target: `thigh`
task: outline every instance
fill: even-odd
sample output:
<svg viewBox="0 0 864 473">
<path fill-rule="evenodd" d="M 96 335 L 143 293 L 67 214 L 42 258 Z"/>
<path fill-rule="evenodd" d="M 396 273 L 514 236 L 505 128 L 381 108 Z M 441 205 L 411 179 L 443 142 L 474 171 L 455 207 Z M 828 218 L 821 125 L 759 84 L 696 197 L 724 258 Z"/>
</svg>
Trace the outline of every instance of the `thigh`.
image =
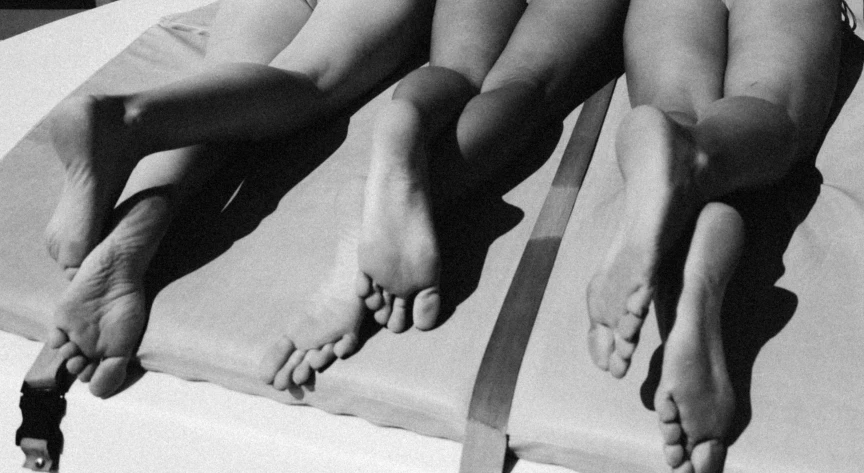
<svg viewBox="0 0 864 473">
<path fill-rule="evenodd" d="M 437 0 L 432 27 L 430 65 L 445 67 L 459 72 L 478 88 L 495 61 L 499 57 L 525 8 L 525 0 Z"/>
<path fill-rule="evenodd" d="M 323 91 L 334 97 L 354 97 L 365 92 L 392 73 L 408 58 L 415 54 L 419 46 L 425 44 L 428 39 L 435 0 L 319 0 L 318 4 L 307 23 L 290 44 L 271 62 L 272 66 L 301 73 L 307 76 Z"/>
<path fill-rule="evenodd" d="M 262 64 L 268 64 L 283 50 L 288 46 L 309 18 L 312 10 L 304 0 L 222 0 L 210 31 L 205 59 L 207 64 L 216 64 L 230 62 L 250 62 Z"/>
<path fill-rule="evenodd" d="M 621 37 L 627 5 L 627 0 L 532 0 L 519 22 L 505 49 L 484 82 L 483 92 L 514 83 L 521 83 L 537 89 L 537 94 L 547 105 L 560 107 L 568 112 L 592 90 L 603 85 L 621 72 Z"/>
<path fill-rule="evenodd" d="M 763 99 L 786 108 L 806 140 L 820 132 L 833 98 L 839 66 L 841 27 L 841 1 L 834 0 L 729 0 L 730 9 L 729 28 L 729 56 L 725 84 L 725 96 L 751 96 Z"/>
<path fill-rule="evenodd" d="M 728 11 L 722 0 L 631 0 L 624 37 L 625 65 L 632 106 L 652 105 L 666 111 L 674 111 L 697 116 L 701 109 L 723 96 L 723 87 L 727 53 L 727 27 Z"/>
</svg>

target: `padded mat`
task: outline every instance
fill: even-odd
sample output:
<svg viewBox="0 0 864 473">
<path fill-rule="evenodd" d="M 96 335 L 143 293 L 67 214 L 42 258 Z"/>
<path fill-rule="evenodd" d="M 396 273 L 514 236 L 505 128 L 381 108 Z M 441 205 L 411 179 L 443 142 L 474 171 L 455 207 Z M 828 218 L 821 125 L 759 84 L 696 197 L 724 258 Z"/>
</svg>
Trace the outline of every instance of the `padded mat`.
<svg viewBox="0 0 864 473">
<path fill-rule="evenodd" d="M 306 309 L 339 261 L 351 256 L 352 229 L 358 218 L 356 192 L 362 185 L 368 157 L 372 119 L 390 95 L 387 91 L 341 117 L 282 141 L 241 144 L 211 151 L 231 154 L 232 164 L 178 214 L 147 276 L 151 315 L 139 352 L 142 367 L 187 379 L 207 381 L 288 404 L 300 403 L 430 435 L 460 440 L 475 373 L 501 304 L 576 117 L 543 135 L 512 175 L 469 196 L 442 215 L 444 320 L 436 330 L 397 335 L 367 326 L 362 349 L 348 360 L 337 362 L 317 378 L 313 389 L 284 394 L 260 383 L 253 375 L 255 366 L 286 318 Z M 819 153 L 776 187 L 741 200 L 740 209 L 747 222 L 749 242 L 724 306 L 725 343 L 738 398 L 735 441 L 728 455 L 727 472 L 851 472 L 864 462 L 864 410 L 856 400 L 864 389 L 864 374 L 856 361 L 864 355 L 864 296 L 860 289 L 864 280 L 864 168 L 861 164 L 864 88 L 857 87 L 864 55 L 860 38 L 850 37 L 845 52 L 846 68 L 838 96 L 836 118 Z M 655 414 L 650 410 L 660 343 L 652 313 L 649 318 L 627 379 L 618 382 L 592 366 L 584 342 L 588 327 L 584 290 L 621 218 L 621 180 L 612 149 L 613 130 L 629 107 L 624 81 L 620 81 L 604 129 L 568 229 L 523 364 L 510 421 L 510 447 L 518 457 L 567 466 L 582 472 L 665 472 Z M 0 329 L 41 339 L 66 280 L 42 247 L 41 233 L 58 199 L 63 173 L 41 123 L 0 162 Z M 164 83 L 192 72 L 205 47 L 214 6 L 165 18 L 89 79 L 75 94 L 131 91 Z"/>
</svg>

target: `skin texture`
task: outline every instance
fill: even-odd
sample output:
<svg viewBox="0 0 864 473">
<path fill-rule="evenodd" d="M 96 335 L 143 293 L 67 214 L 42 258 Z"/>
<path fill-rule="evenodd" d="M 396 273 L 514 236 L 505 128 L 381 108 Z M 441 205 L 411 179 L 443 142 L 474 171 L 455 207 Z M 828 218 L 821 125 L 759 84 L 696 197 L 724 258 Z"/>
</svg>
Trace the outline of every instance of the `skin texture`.
<svg viewBox="0 0 864 473">
<path fill-rule="evenodd" d="M 705 215 L 705 204 L 735 192 L 776 182 L 812 147 L 825 121 L 833 97 L 839 60 L 840 3 L 835 1 L 797 0 L 792 3 L 779 0 L 697 0 L 632 0 L 625 33 L 625 53 L 632 110 L 619 127 L 615 151 L 625 183 L 625 219 L 605 259 L 589 284 L 587 298 L 590 321 L 589 350 L 596 365 L 616 377 L 625 376 L 637 344 L 639 331 L 659 283 L 659 271 L 672 247 L 689 244 L 683 237 L 698 218 L 698 224 L 726 232 L 731 219 Z M 717 328 L 713 328 L 735 250 L 723 246 L 724 242 L 704 239 L 693 241 L 687 265 L 703 266 L 701 273 L 713 274 L 707 283 L 685 278 L 678 316 L 666 342 L 659 411 L 669 465 L 677 471 L 721 471 L 729 422 L 734 408 Z M 724 220 L 724 225 L 709 221 L 713 218 Z M 691 258 L 709 263 L 691 263 Z"/>
<path fill-rule="evenodd" d="M 62 198 L 45 234 L 49 251 L 72 280 L 55 315 L 57 330 L 51 336 L 52 345 L 74 344 L 79 352 L 66 365 L 84 381 L 90 381 L 93 394 L 108 396 L 120 386 L 146 321 L 142 284 L 143 275 L 171 217 L 172 209 L 220 166 L 220 162 L 202 162 L 201 143 L 231 139 L 251 139 L 284 135 L 343 107 L 372 88 L 401 65 L 427 31 L 432 2 L 419 0 L 395 4 L 358 0 L 350 2 L 324 2 L 312 13 L 304 1 L 264 0 L 243 2 L 223 1 L 213 27 L 204 68 L 199 74 L 165 86 L 128 95 L 73 98 L 57 107 L 51 118 L 53 140 L 67 173 Z M 164 185 L 171 192 L 145 196 L 115 225 L 108 225 L 109 215 L 138 160 L 159 152 L 128 186 L 133 191 Z M 327 346 L 355 328 L 341 324 L 344 333 L 332 328 L 313 341 L 304 339 L 310 359 L 328 354 Z M 356 18 L 364 18 L 359 28 Z"/>
<path fill-rule="evenodd" d="M 525 137 L 542 126 L 561 119 L 589 95 L 617 75 L 619 63 L 613 60 L 605 64 L 597 58 L 620 58 L 620 32 L 623 25 L 625 1 L 572 2 L 563 0 L 535 0 L 526 6 L 520 1 L 494 3 L 446 1 L 438 2 L 435 17 L 430 65 L 407 76 L 394 93 L 393 99 L 378 118 L 367 185 L 359 251 L 360 272 L 355 289 L 377 321 L 397 333 L 408 329 L 412 323 L 423 331 L 435 327 L 440 309 L 439 273 L 440 259 L 432 211 L 436 205 L 446 206 L 446 198 L 458 195 L 513 163 L 506 158 L 516 154 Z M 457 173 L 448 175 L 443 200 L 434 204 L 428 172 L 434 140 L 445 133 L 455 133 L 462 161 L 456 164 Z"/>
</svg>

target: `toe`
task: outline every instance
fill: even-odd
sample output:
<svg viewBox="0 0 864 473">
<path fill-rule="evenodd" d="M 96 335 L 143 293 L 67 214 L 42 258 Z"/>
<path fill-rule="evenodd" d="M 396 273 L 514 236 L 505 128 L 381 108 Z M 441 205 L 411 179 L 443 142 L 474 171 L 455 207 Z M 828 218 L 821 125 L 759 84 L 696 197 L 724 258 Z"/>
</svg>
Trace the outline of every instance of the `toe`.
<svg viewBox="0 0 864 473">
<path fill-rule="evenodd" d="M 126 377 L 126 372 L 130 359 L 127 357 L 111 357 L 102 360 L 94 373 L 90 382 L 90 391 L 97 397 L 104 398 L 114 394 L 122 385 Z"/>
<path fill-rule="evenodd" d="M 673 468 L 677 468 L 683 464 L 685 459 L 685 452 L 684 448 L 679 444 L 674 445 L 666 445 L 663 447 L 665 460 L 668 465 Z"/>
<path fill-rule="evenodd" d="M 695 471 L 701 473 L 720 473 L 723 471 L 727 449 L 721 441 L 715 440 L 711 440 L 696 445 L 691 453 L 690 457 Z"/>
<path fill-rule="evenodd" d="M 46 340 L 46 344 L 51 348 L 57 349 L 61 348 L 65 344 L 69 342 L 67 334 L 63 331 L 57 328 L 50 329 L 50 331 Z"/>
<path fill-rule="evenodd" d="M 626 303 L 626 309 L 629 314 L 632 314 L 641 319 L 645 318 L 648 312 L 650 302 L 653 296 L 653 290 L 647 286 L 641 286 L 628 297 Z"/>
<path fill-rule="evenodd" d="M 665 423 L 671 423 L 678 420 L 678 408 L 669 396 L 659 396 L 655 401 L 655 408 L 660 422 Z"/>
<path fill-rule="evenodd" d="M 407 299 L 396 297 L 393 302 L 392 312 L 387 324 L 387 328 L 394 333 L 401 333 L 408 329 L 408 314 L 409 308 Z"/>
<path fill-rule="evenodd" d="M 623 337 L 618 332 L 614 332 L 614 341 L 615 353 L 622 358 L 626 360 L 630 360 L 634 353 L 636 348 L 636 344 L 628 340 Z"/>
<path fill-rule="evenodd" d="M 283 391 L 291 386 L 293 371 L 298 366 L 305 356 L 305 350 L 294 350 L 289 357 L 287 362 L 281 367 L 274 377 L 273 386 L 278 390 Z"/>
<path fill-rule="evenodd" d="M 421 330 L 429 330 L 435 327 L 440 310 L 440 298 L 439 289 L 436 285 L 419 292 L 415 298 L 413 305 L 413 320 L 416 327 Z"/>
<path fill-rule="evenodd" d="M 86 358 L 82 355 L 78 355 L 68 359 L 66 363 L 66 368 L 69 373 L 74 376 L 78 376 L 88 366 L 88 362 Z"/>
<path fill-rule="evenodd" d="M 82 382 L 86 383 L 90 382 L 90 381 L 94 374 L 99 364 L 99 361 L 92 361 L 82 369 L 78 375 L 78 379 Z"/>
<path fill-rule="evenodd" d="M 683 432 L 680 424 L 674 422 L 672 423 L 660 422 L 660 431 L 665 445 L 680 445 L 682 442 L 682 434 Z"/>
<path fill-rule="evenodd" d="M 293 382 L 297 385 L 302 385 L 307 383 L 310 379 L 312 375 L 312 369 L 308 362 L 304 360 L 299 363 L 299 364 L 294 370 L 292 377 Z"/>
<path fill-rule="evenodd" d="M 608 370 L 610 374 L 614 377 L 619 379 L 625 376 L 629 368 L 630 362 L 629 358 L 624 358 L 620 356 L 617 352 L 613 352 L 609 357 L 608 366 Z"/>
<path fill-rule="evenodd" d="M 78 347 L 75 343 L 71 342 L 67 342 L 61 345 L 57 350 L 57 356 L 68 361 L 70 359 L 74 357 L 82 355 Z"/>
<path fill-rule="evenodd" d="M 609 359 L 614 347 L 613 334 L 609 328 L 598 324 L 591 328 L 588 335 L 588 344 L 591 357 L 595 365 L 605 371 L 609 370 Z"/>
<path fill-rule="evenodd" d="M 384 306 L 384 299 L 383 294 L 379 291 L 373 291 L 372 294 L 365 298 L 364 301 L 366 308 L 372 311 L 376 311 Z"/>
<path fill-rule="evenodd" d="M 304 360 L 310 367 L 316 371 L 321 371 L 331 364 L 336 358 L 334 351 L 334 343 L 329 343 L 317 350 L 310 350 L 307 354 Z"/>
<path fill-rule="evenodd" d="M 692 463 L 689 461 L 685 461 L 678 467 L 673 469 L 673 473 L 695 473 L 694 467 Z"/>
<path fill-rule="evenodd" d="M 638 336 L 642 325 L 644 321 L 644 319 L 631 313 L 627 313 L 619 319 L 616 328 L 616 332 L 622 339 L 632 343 L 638 342 Z"/>
<path fill-rule="evenodd" d="M 346 358 L 356 352 L 359 342 L 358 336 L 353 333 L 345 335 L 338 341 L 334 344 L 334 353 L 338 358 L 342 359 Z"/>
<path fill-rule="evenodd" d="M 384 302 L 381 287 L 373 283 L 372 279 L 362 272 L 358 272 L 356 279 L 355 288 L 356 293 L 359 298 L 363 299 L 367 308 L 372 311 L 377 311 L 383 306 Z"/>
<path fill-rule="evenodd" d="M 383 306 L 375 312 L 374 317 L 376 321 L 382 326 L 386 326 L 391 316 L 393 305 L 393 296 L 384 290 L 383 295 Z"/>
<path fill-rule="evenodd" d="M 266 384 L 272 384 L 277 373 L 282 366 L 284 366 L 291 354 L 295 351 L 295 347 L 292 341 L 287 337 L 283 336 L 267 350 L 259 365 L 259 379 Z"/>
</svg>

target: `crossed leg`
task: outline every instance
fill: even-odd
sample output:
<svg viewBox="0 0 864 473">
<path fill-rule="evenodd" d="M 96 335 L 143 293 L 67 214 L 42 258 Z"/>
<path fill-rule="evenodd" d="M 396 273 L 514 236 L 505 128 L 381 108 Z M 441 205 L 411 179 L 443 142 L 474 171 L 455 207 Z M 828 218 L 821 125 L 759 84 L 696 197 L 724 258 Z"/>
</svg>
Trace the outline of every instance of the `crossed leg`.
<svg viewBox="0 0 864 473">
<path fill-rule="evenodd" d="M 781 0 L 702 0 L 698 2 L 633 0 L 626 30 L 625 49 L 633 110 L 619 127 L 616 149 L 625 184 L 625 221 L 605 260 L 589 285 L 588 304 L 590 319 L 589 348 L 596 364 L 619 378 L 625 374 L 658 280 L 658 268 L 672 246 L 682 244 L 683 230 L 698 216 L 675 321 L 665 345 L 663 372 L 656 399 L 669 464 L 678 471 L 722 471 L 726 441 L 735 403 L 725 364 L 718 322 L 723 293 L 743 237 L 736 214 L 711 202 L 737 190 L 764 185 L 781 179 L 801 156 L 812 150 L 833 98 L 839 58 L 840 2 L 797 0 L 793 6 Z"/>
<path fill-rule="evenodd" d="M 251 139 L 290 132 L 322 114 L 333 112 L 372 86 L 396 66 L 404 54 L 387 47 L 379 48 L 391 56 L 364 56 L 364 47 L 387 34 L 405 42 L 424 31 L 420 4 L 392 9 L 393 17 L 372 17 L 367 31 L 350 30 L 330 23 L 344 21 L 358 12 L 339 2 L 312 17 L 306 2 L 265 0 L 257 2 L 224 2 L 216 19 L 204 71 L 192 78 L 138 94 L 78 99 L 62 104 L 53 115 L 55 134 L 64 135 L 64 127 L 78 127 L 83 134 L 78 147 L 57 139 L 58 151 L 65 152 L 74 166 L 67 165 L 67 182 L 61 202 L 84 202 L 83 212 L 74 213 L 61 203 L 51 227 L 74 230 L 49 233 L 49 246 L 60 263 L 77 271 L 55 316 L 58 329 L 51 338 L 56 346 L 70 341 L 80 348 L 80 356 L 71 358 L 67 366 L 85 380 L 92 378 L 91 391 L 100 396 L 111 395 L 122 381 L 145 322 L 141 281 L 149 261 L 167 226 L 177 195 L 141 200 L 94 250 L 98 237 L 76 238 L 82 234 L 101 235 L 106 217 L 136 162 L 145 155 L 165 149 L 174 150 L 152 157 L 157 160 L 137 185 L 141 188 L 164 185 L 187 193 L 219 164 L 201 161 L 198 143 L 228 139 Z M 94 217 L 84 220 L 89 226 L 76 235 L 77 218 L 87 213 Z M 333 41 L 319 47 L 316 37 L 329 34 Z M 86 248 L 71 258 L 68 249 Z M 86 139 L 102 134 L 110 139 Z M 129 218 L 140 210 L 142 219 Z M 80 122 L 91 126 L 81 130 Z"/>
<path fill-rule="evenodd" d="M 839 2 L 799 0 L 793 9 L 781 1 L 736 0 L 729 9 L 719 0 L 645 2 L 633 0 L 624 37 L 632 110 L 619 127 L 616 145 L 618 160 L 625 182 L 625 219 L 604 261 L 592 279 L 587 292 L 590 320 L 589 349 L 596 365 L 619 378 L 626 373 L 655 289 L 658 265 L 705 203 L 740 189 L 766 184 L 781 179 L 801 154 L 809 150 L 824 121 L 833 96 L 839 57 Z"/>
</svg>

